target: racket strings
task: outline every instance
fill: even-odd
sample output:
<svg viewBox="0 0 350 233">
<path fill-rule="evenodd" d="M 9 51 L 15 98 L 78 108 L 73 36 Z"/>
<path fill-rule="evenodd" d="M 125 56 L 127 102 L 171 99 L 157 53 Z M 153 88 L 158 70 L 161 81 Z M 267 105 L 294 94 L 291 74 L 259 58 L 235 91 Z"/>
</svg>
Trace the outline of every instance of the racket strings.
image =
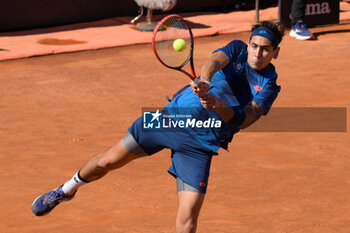
<svg viewBox="0 0 350 233">
<path fill-rule="evenodd" d="M 164 22 L 159 28 L 155 35 L 155 45 L 157 53 L 162 62 L 171 67 L 176 68 L 180 68 L 186 64 L 189 59 L 191 55 L 192 45 L 191 35 L 189 29 L 185 23 L 181 19 L 175 18 L 170 18 Z M 173 44 L 176 39 L 182 39 L 186 42 L 186 46 L 182 51 L 177 51 L 173 48 Z"/>
</svg>

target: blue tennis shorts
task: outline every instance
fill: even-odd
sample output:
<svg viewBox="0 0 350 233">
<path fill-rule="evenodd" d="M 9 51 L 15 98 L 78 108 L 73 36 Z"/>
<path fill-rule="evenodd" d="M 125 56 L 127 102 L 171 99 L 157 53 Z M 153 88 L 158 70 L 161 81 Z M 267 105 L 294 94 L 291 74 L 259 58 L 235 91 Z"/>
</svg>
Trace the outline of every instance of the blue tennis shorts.
<svg viewBox="0 0 350 233">
<path fill-rule="evenodd" d="M 215 153 L 209 150 L 202 145 L 191 135 L 184 129 L 179 128 L 162 130 L 156 129 L 145 129 L 144 130 L 142 116 L 134 122 L 128 130 L 140 146 L 148 155 L 152 155 L 165 148 L 171 149 L 171 157 L 172 163 L 168 171 L 172 175 L 179 178 L 184 182 L 196 188 L 202 193 L 206 193 L 212 157 Z"/>
</svg>

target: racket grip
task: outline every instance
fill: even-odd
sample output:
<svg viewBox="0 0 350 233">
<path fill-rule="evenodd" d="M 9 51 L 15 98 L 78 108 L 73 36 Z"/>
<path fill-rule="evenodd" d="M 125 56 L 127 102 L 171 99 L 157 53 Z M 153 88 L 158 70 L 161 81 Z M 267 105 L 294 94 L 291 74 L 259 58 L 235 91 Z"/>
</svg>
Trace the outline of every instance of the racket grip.
<svg viewBox="0 0 350 233">
<path fill-rule="evenodd" d="M 199 76 L 193 80 L 196 85 L 197 83 L 197 86 L 200 82 L 200 76 Z"/>
</svg>

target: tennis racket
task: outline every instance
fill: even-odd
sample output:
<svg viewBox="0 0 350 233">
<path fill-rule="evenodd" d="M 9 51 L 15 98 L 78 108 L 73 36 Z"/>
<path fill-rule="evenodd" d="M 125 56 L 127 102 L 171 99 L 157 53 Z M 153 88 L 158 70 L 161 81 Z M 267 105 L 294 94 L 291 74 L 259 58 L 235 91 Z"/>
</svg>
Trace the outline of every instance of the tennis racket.
<svg viewBox="0 0 350 233">
<path fill-rule="evenodd" d="M 193 63 L 193 56 L 194 42 L 193 35 L 191 29 L 181 16 L 173 14 L 168 16 L 164 18 L 158 23 L 153 32 L 152 44 L 154 52 L 158 60 L 166 67 L 180 71 L 185 74 L 194 81 L 196 77 L 195 71 Z M 183 69 L 188 62 L 190 60 L 190 66 L 191 70 L 192 71 L 188 72 Z M 174 43 L 180 42 L 180 46 L 176 47 Z"/>
</svg>

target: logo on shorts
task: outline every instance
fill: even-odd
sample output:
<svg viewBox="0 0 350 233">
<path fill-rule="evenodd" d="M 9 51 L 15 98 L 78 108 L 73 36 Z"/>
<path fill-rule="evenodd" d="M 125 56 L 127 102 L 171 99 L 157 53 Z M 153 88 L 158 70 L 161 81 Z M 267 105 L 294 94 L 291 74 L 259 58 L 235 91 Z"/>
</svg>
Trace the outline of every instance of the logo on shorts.
<svg viewBox="0 0 350 233">
<path fill-rule="evenodd" d="M 159 112 L 159 110 L 158 108 L 156 112 L 147 111 L 143 112 L 143 124 L 145 129 L 157 129 L 161 127 L 161 119 L 162 113 Z"/>
<path fill-rule="evenodd" d="M 206 185 L 206 183 L 205 182 L 201 182 L 198 184 L 202 187 L 205 187 Z"/>
</svg>

